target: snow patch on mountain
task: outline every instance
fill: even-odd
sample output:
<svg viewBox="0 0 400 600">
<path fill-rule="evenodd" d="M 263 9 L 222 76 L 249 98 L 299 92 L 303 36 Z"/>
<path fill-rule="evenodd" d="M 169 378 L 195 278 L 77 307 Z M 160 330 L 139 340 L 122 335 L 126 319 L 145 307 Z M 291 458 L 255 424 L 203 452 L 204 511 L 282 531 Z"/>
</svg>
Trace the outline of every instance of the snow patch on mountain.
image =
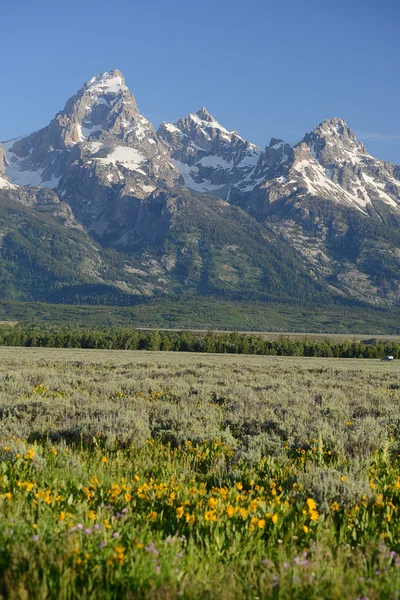
<svg viewBox="0 0 400 600">
<path fill-rule="evenodd" d="M 111 94 L 117 94 L 128 89 L 124 82 L 122 75 L 114 75 L 113 72 L 104 72 L 94 77 L 88 82 L 87 86 L 87 90 L 92 93 Z"/>
<path fill-rule="evenodd" d="M 181 175 L 186 187 L 198 192 L 211 194 L 225 200 L 231 197 L 233 191 L 243 185 L 248 185 L 259 159 L 261 152 L 255 145 L 245 140 L 235 131 L 230 131 L 224 127 L 203 107 L 196 113 L 192 113 L 174 123 L 163 123 L 157 133 L 159 138 L 163 141 L 174 160 L 174 164 Z"/>
<path fill-rule="evenodd" d="M 2 177 L 0 177 L 0 189 L 16 189 L 16 186 L 11 183 L 4 178 Z"/>
<path fill-rule="evenodd" d="M 116 146 L 108 156 L 100 158 L 93 158 L 93 160 L 96 160 L 104 164 L 115 164 L 119 163 L 126 168 L 132 170 L 136 170 L 147 158 L 134 148 L 132 148 L 125 146 Z"/>
</svg>

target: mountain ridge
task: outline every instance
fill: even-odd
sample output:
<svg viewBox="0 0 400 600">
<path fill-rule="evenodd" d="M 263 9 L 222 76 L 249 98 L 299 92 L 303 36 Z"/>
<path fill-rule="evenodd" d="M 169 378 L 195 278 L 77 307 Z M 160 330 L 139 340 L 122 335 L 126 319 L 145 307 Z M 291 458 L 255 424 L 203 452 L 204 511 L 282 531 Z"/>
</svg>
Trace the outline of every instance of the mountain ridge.
<svg viewBox="0 0 400 600">
<path fill-rule="evenodd" d="M 400 167 L 373 158 L 342 118 L 324 120 L 294 145 L 273 137 L 263 150 L 220 124 L 205 107 L 172 123 L 163 122 L 157 130 L 142 114 L 120 71 L 115 70 L 95 75 L 73 95 L 45 128 L 0 145 L 0 197 L 22 204 L 28 211 L 46 206 L 57 220 L 63 213 L 63 228 L 80 229 L 87 245 L 93 244 L 104 258 L 100 270 L 109 269 L 110 251 L 116 253 L 118 267 L 108 284 L 126 294 L 215 293 L 238 293 L 243 286 L 276 299 L 295 292 L 308 303 L 312 295 L 327 299 L 347 299 L 388 307 L 400 301 Z"/>
</svg>

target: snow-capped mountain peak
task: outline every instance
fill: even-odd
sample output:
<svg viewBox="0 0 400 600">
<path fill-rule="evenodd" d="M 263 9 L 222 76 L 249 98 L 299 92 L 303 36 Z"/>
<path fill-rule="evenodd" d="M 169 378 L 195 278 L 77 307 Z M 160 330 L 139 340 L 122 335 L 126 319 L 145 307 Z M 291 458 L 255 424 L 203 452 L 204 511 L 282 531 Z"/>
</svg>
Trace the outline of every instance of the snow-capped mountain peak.
<svg viewBox="0 0 400 600">
<path fill-rule="evenodd" d="M 377 202 L 382 202 L 396 210 L 400 209 L 400 179 L 394 166 L 371 157 L 362 143 L 358 141 L 354 133 L 343 119 L 334 118 L 322 122 L 293 147 L 280 140 L 273 138 L 260 159 L 260 165 L 265 164 L 269 167 L 265 179 L 253 189 L 248 206 L 264 206 L 264 211 L 272 203 L 279 199 L 312 197 L 330 200 L 368 214 L 367 207 L 378 207 Z"/>
<path fill-rule="evenodd" d="M 125 84 L 125 80 L 122 74 L 119 70 L 112 70 L 114 71 L 101 73 L 93 77 L 83 86 L 82 90 L 97 94 L 117 94 L 129 90 Z"/>
<path fill-rule="evenodd" d="M 246 186 L 251 178 L 260 156 L 261 152 L 255 145 L 245 140 L 235 131 L 230 131 L 224 127 L 203 107 L 198 111 L 180 119 L 175 123 L 162 123 L 157 133 L 159 138 L 164 142 L 174 161 L 176 167 L 182 176 L 184 185 L 197 192 L 208 193 L 224 199 L 230 199 L 237 186 Z"/>
<path fill-rule="evenodd" d="M 139 111 L 134 97 L 129 90 L 120 71 L 114 70 L 96 75 L 81 87 L 67 102 L 64 109 L 58 113 L 48 126 L 37 132 L 4 144 L 7 154 L 7 172 L 9 180 L 21 185 L 49 187 L 56 190 L 66 200 L 70 193 L 67 188 L 72 184 L 69 174 L 72 170 L 76 174 L 75 165 L 79 165 L 83 174 L 94 175 L 104 179 L 110 187 L 117 185 L 119 189 L 123 188 L 125 194 L 146 197 L 157 187 L 157 182 L 173 185 L 179 176 L 158 139 L 153 126 Z"/>
</svg>

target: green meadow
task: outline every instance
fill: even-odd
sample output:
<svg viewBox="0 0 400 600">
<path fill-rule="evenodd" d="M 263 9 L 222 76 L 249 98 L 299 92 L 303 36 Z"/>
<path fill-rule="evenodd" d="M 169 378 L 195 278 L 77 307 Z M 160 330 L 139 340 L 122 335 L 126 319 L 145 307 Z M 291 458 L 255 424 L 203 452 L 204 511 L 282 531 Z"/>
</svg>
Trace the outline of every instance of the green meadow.
<svg viewBox="0 0 400 600">
<path fill-rule="evenodd" d="M 375 360 L 155 352 L 32 348 L 0 348 L 0 597 L 16 599 L 201 598 L 280 598 L 285 599 L 398 598 L 400 593 L 400 363 Z"/>
</svg>

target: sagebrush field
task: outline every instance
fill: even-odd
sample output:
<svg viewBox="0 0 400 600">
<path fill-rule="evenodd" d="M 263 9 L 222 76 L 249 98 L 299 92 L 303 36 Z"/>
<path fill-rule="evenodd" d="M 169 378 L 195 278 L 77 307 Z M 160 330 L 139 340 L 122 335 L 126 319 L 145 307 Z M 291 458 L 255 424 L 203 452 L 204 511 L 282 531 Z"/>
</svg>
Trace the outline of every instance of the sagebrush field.
<svg viewBox="0 0 400 600">
<path fill-rule="evenodd" d="M 157 353 L 153 352 L 58 350 L 34 348 L 4 348 L 0 350 L 0 595 L 4 598 L 227 598 L 311 598 L 399 598 L 400 592 L 400 364 L 366 360 Z"/>
</svg>

